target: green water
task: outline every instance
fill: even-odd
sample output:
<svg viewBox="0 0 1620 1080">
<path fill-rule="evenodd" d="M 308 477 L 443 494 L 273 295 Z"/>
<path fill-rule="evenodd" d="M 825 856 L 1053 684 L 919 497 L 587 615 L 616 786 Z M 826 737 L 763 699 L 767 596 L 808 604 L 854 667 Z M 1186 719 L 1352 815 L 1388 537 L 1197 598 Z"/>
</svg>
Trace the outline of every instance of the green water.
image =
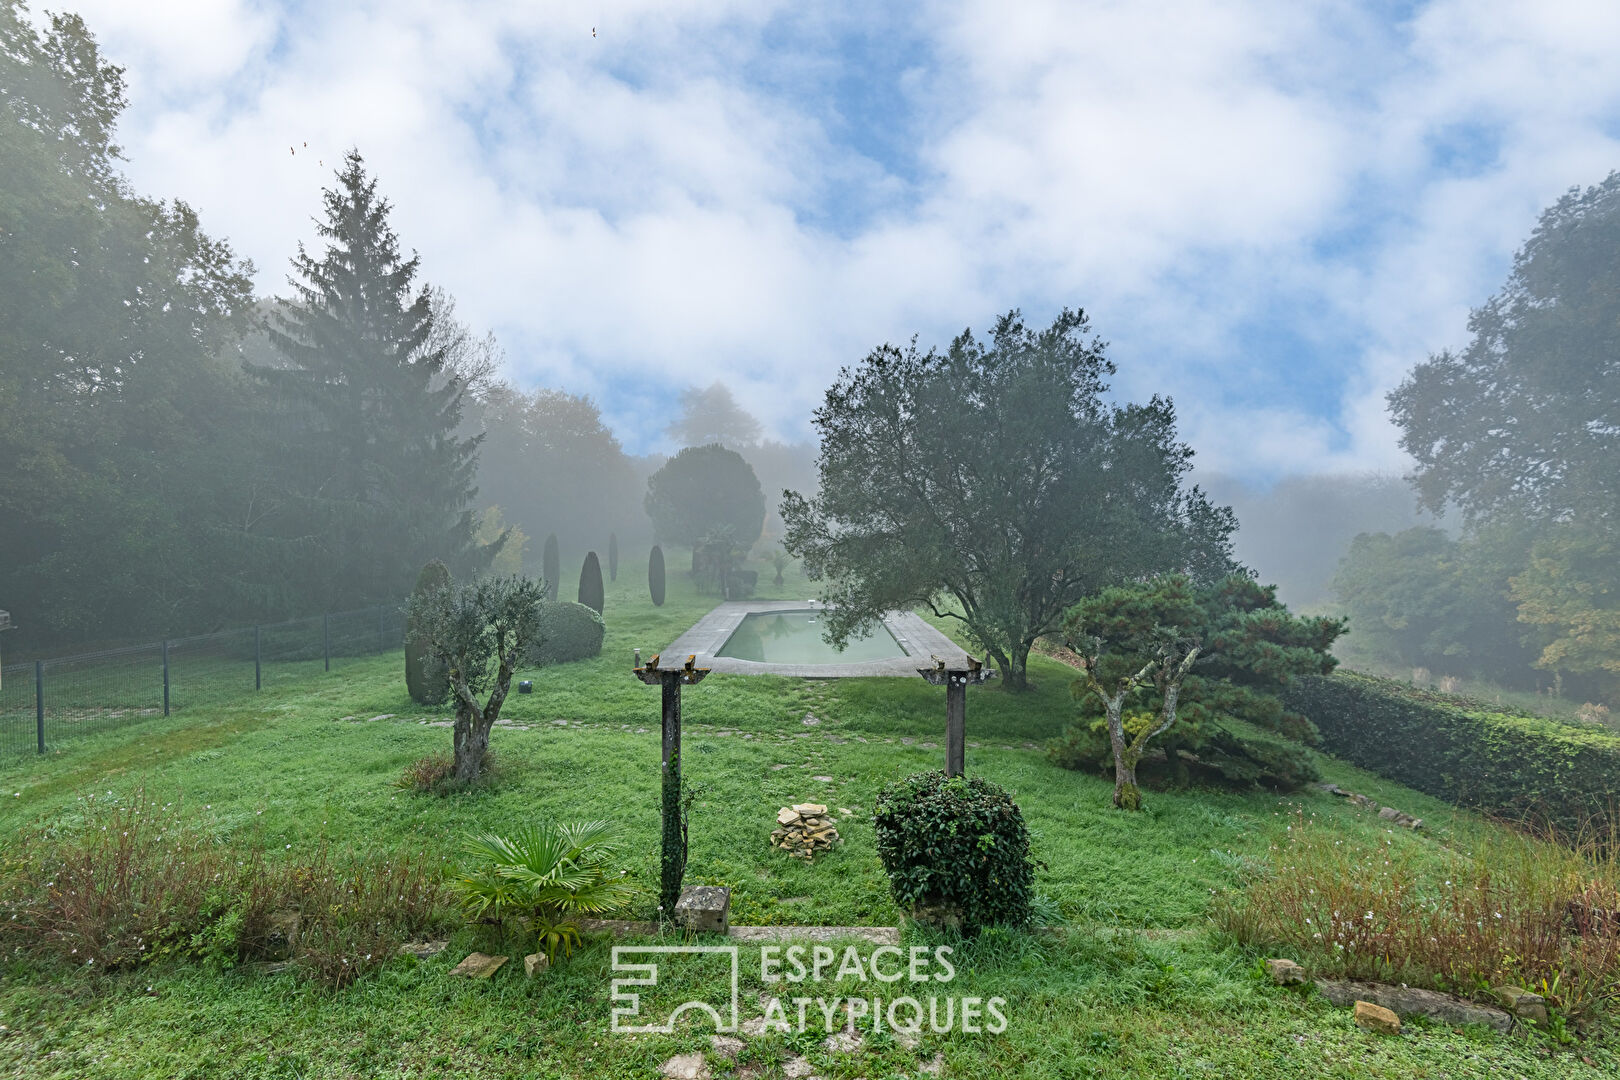
<svg viewBox="0 0 1620 1080">
<path fill-rule="evenodd" d="M 748 613 L 715 655 L 758 662 L 801 665 L 851 663 L 888 659 L 906 655 L 888 631 L 880 625 L 864 638 L 853 638 L 841 653 L 822 639 L 821 612 L 811 610 Z"/>
</svg>

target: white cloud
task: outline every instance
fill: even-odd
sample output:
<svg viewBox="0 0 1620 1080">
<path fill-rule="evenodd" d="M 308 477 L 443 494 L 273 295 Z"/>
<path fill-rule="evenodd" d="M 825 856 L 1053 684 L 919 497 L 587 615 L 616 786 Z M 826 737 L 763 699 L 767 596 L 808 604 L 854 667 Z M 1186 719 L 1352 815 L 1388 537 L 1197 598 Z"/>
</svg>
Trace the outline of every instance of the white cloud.
<svg viewBox="0 0 1620 1080">
<path fill-rule="evenodd" d="M 129 65 L 133 105 L 121 134 L 139 188 L 193 201 L 209 226 L 258 263 L 262 288 L 277 290 L 340 153 L 359 145 L 396 206 L 395 227 L 466 316 L 505 339 L 515 376 L 594 394 L 639 449 L 663 423 L 617 398 L 628 381 L 727 382 L 776 432 L 795 436 L 834 371 L 885 339 L 935 341 L 1017 304 L 1035 321 L 1064 304 L 1084 304 L 1121 363 L 1122 393 L 1173 392 L 1203 464 L 1254 475 L 1401 465 L 1381 396 L 1425 352 L 1461 340 L 1466 311 L 1496 288 L 1538 210 L 1570 184 L 1596 182 L 1620 159 L 1612 132 L 1620 115 L 1620 10 L 1609 4 L 1436 0 L 1397 26 L 1346 3 L 950 3 L 902 10 L 932 47 L 900 76 L 921 115 L 892 119 L 913 136 L 917 174 L 887 171 L 822 126 L 828 103 L 803 97 L 793 80 L 828 63 L 782 52 L 836 43 L 833 21 L 860 16 L 754 3 L 371 4 L 280 9 L 266 4 L 94 1 L 78 5 L 114 60 Z M 1243 328 L 1297 310 L 1313 313 L 1296 333 L 1323 346 L 1290 371 L 1252 366 Z M 1458 131 L 1485 133 L 1497 155 L 1464 175 L 1435 168 L 1431 144 Z M 1336 406 L 1289 392 L 1288 379 L 1347 362 Z M 883 209 L 828 230 L 825 205 L 852 188 Z M 764 31 L 790 14 L 795 35 Z"/>
</svg>

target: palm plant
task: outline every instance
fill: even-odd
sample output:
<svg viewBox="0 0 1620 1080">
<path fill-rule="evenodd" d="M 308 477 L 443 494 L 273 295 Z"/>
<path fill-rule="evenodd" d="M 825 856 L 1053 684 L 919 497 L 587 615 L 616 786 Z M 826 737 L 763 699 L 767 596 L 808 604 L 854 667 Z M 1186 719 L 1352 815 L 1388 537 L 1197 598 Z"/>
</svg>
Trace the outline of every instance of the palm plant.
<svg viewBox="0 0 1620 1080">
<path fill-rule="evenodd" d="M 774 584 L 778 587 L 782 587 L 784 583 L 784 572 L 792 560 L 785 550 L 778 548 L 771 553 L 770 560 L 775 571 Z"/>
<path fill-rule="evenodd" d="M 578 824 L 546 823 L 525 827 L 508 836 L 484 833 L 468 836 L 461 847 L 466 858 L 461 876 L 451 883 L 464 911 L 473 919 L 501 923 L 513 916 L 525 917 L 546 956 L 569 955 L 579 940 L 578 917 L 608 912 L 628 901 L 632 892 L 621 871 L 615 873 L 610 863 L 618 853 L 618 831 L 609 821 L 596 821 Z"/>
</svg>

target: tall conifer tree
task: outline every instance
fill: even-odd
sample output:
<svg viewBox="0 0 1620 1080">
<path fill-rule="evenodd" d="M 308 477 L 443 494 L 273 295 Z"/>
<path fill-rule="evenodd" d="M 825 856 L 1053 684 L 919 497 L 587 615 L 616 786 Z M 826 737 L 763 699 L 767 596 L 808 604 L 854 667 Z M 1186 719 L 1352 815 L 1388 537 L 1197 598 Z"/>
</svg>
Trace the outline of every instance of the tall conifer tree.
<svg viewBox="0 0 1620 1080">
<path fill-rule="evenodd" d="M 471 504 L 479 438 L 457 438 L 464 389 L 456 381 L 437 378 L 446 361 L 443 347 L 433 348 L 433 319 L 428 288 L 416 285 L 419 257 L 402 258 L 397 237 L 388 223 L 390 204 L 378 196 L 376 180 L 367 176 L 360 153 L 349 151 L 334 188 L 324 191 L 325 216 L 316 226 L 328 247 L 318 259 L 300 246 L 293 261 L 295 298 L 272 315 L 271 338 L 289 366 L 261 373 L 280 389 L 302 432 L 289 475 L 294 517 L 314 546 L 315 572 L 331 605 L 383 602 L 403 595 L 421 563 L 441 558 L 458 576 L 483 569 L 500 544 L 479 547 Z"/>
</svg>

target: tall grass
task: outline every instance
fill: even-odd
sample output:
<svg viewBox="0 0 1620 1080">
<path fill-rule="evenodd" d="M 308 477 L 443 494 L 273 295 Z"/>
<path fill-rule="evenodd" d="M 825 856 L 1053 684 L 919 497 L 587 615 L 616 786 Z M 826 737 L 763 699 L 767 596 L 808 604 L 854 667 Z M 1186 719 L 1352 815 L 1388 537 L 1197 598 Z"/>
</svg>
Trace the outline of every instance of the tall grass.
<svg viewBox="0 0 1620 1080">
<path fill-rule="evenodd" d="M 1270 861 L 1242 891 L 1219 896 L 1213 911 L 1217 924 L 1248 946 L 1283 949 L 1317 972 L 1430 987 L 1479 998 L 1505 982 L 1540 990 L 1569 1015 L 1579 1017 L 1620 998 L 1620 865 L 1610 838 L 1587 837 L 1573 841 L 1503 829 L 1485 830 L 1468 850 L 1449 850 L 1440 857 L 1392 834 L 1380 839 L 1346 835 L 1297 812 L 1284 840 L 1272 846 Z"/>
<path fill-rule="evenodd" d="M 82 823 L 68 830 L 39 827 L 15 837 L 0 859 L 0 949 L 103 971 L 131 967 L 179 955 L 223 967 L 253 959 L 289 959 L 319 981 L 339 986 L 389 957 L 405 939 L 435 928 L 449 917 L 440 868 L 418 856 L 334 856 L 324 845 L 305 852 L 267 855 L 262 845 L 223 843 L 175 804 L 158 804 L 139 791 L 128 800 L 85 796 Z"/>
</svg>

